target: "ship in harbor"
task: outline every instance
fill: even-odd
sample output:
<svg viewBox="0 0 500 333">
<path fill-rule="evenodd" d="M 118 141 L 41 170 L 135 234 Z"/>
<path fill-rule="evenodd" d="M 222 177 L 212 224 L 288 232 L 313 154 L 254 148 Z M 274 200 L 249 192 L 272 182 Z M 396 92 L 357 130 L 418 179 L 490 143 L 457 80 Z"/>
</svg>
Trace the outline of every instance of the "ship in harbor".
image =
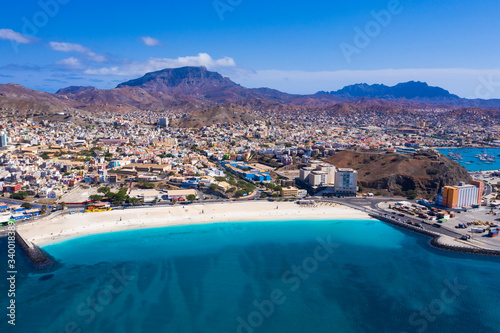
<svg viewBox="0 0 500 333">
<path fill-rule="evenodd" d="M 449 154 L 448 152 L 448 157 L 453 160 L 458 161 L 463 159 L 462 155 L 459 153 L 450 152 Z"/>
<path fill-rule="evenodd" d="M 452 160 L 459 161 L 463 160 L 462 154 L 458 153 L 456 153 L 450 152 L 449 154 L 448 152 L 448 157 L 452 159 Z"/>
<path fill-rule="evenodd" d="M 489 155 L 485 152 L 486 153 L 478 154 L 476 156 L 480 161 L 487 162 L 494 162 L 496 159 L 494 155 Z"/>
</svg>

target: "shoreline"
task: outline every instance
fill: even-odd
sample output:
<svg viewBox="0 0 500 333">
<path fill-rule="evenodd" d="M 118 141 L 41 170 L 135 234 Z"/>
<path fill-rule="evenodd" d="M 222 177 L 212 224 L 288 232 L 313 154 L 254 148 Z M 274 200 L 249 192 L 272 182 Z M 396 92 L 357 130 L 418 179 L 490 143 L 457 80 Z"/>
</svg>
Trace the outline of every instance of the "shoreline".
<svg viewBox="0 0 500 333">
<path fill-rule="evenodd" d="M 174 226 L 237 222 L 285 220 L 334 220 L 343 219 L 364 220 L 373 219 L 368 214 L 352 208 L 337 204 L 325 205 L 320 205 L 312 207 L 300 206 L 292 202 L 233 202 L 229 203 L 195 204 L 148 208 L 135 208 L 123 210 L 114 210 L 109 212 L 65 214 L 51 218 L 50 217 L 21 225 L 18 229 L 25 239 L 42 248 L 49 245 L 84 236 L 121 231 Z"/>
<path fill-rule="evenodd" d="M 398 227 L 404 229 L 429 237 L 429 246 L 440 250 L 465 254 L 471 254 L 485 256 L 500 257 L 500 251 L 491 249 L 483 248 L 462 242 L 458 241 L 452 237 L 416 227 L 414 226 L 398 222 L 391 219 L 373 214 L 369 214 L 373 218 Z"/>
</svg>

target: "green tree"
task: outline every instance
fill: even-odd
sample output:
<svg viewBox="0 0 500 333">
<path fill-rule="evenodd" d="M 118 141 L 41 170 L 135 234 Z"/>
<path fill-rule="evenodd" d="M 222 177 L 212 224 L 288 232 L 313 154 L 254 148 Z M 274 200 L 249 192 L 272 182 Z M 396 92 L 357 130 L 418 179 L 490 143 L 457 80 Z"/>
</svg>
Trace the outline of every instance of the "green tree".
<svg viewBox="0 0 500 333">
<path fill-rule="evenodd" d="M 115 193 L 111 196 L 110 197 L 115 205 L 119 205 L 121 204 L 128 199 L 127 192 L 127 188 L 122 188 L 116 193 Z"/>
<path fill-rule="evenodd" d="M 268 196 L 266 194 L 262 192 L 260 195 L 260 198 L 265 198 Z"/>
<path fill-rule="evenodd" d="M 129 204 L 133 205 L 134 206 L 139 205 L 141 201 L 140 200 L 139 198 L 133 197 L 129 197 L 127 200 Z"/>
<path fill-rule="evenodd" d="M 20 206 L 27 209 L 29 209 L 33 208 L 32 204 L 31 204 L 27 202 L 24 203 Z"/>
<path fill-rule="evenodd" d="M 103 196 L 108 196 L 109 191 L 110 193 L 110 188 L 107 186 L 103 186 L 105 187 L 101 187 L 96 191 L 103 194 L 105 195 Z"/>
<path fill-rule="evenodd" d="M 195 199 L 196 201 L 196 195 L 192 194 L 191 194 L 187 196 L 187 200 L 191 201 L 192 203 Z"/>
<path fill-rule="evenodd" d="M 94 194 L 96 195 L 91 195 L 89 196 L 89 200 L 95 201 L 99 201 L 102 200 L 103 197 L 100 195 Z"/>
<path fill-rule="evenodd" d="M 238 197 L 238 198 L 243 196 L 246 192 L 245 190 L 239 190 L 235 192 L 235 196 Z"/>
<path fill-rule="evenodd" d="M 28 197 L 28 193 L 24 191 L 19 191 L 21 192 L 12 193 L 10 196 L 10 198 L 19 200 L 23 200 L 27 198 L 25 197 Z"/>
</svg>

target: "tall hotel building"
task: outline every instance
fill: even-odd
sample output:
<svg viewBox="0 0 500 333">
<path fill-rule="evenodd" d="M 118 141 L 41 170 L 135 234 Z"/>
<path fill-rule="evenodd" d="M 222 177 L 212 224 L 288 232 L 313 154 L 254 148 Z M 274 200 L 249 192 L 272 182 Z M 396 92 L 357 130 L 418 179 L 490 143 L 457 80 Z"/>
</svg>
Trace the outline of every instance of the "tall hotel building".
<svg viewBox="0 0 500 333">
<path fill-rule="evenodd" d="M 484 183 L 476 181 L 472 181 L 471 184 L 467 184 L 461 183 L 457 186 L 445 186 L 443 189 L 442 194 L 438 196 L 437 203 L 442 206 L 450 208 L 456 208 L 469 207 L 473 205 L 481 204 L 482 195 L 484 187 Z"/>
</svg>

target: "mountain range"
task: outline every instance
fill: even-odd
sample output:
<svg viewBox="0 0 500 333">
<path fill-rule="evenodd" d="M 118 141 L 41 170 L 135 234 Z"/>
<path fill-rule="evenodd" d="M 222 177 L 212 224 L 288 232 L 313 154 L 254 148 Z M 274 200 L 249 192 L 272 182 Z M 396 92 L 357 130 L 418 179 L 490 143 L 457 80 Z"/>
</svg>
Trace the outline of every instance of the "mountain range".
<svg viewBox="0 0 500 333">
<path fill-rule="evenodd" d="M 77 109 L 89 111 L 125 112 L 145 110 L 178 112 L 183 114 L 198 112 L 229 103 L 236 104 L 249 110 L 268 112 L 284 112 L 300 110 L 329 110 L 333 108 L 348 109 L 393 110 L 409 109 L 409 110 L 473 108 L 500 110 L 500 100 L 464 99 L 452 94 L 446 90 L 438 87 L 432 87 L 422 82 L 405 82 L 392 87 L 379 84 L 372 85 L 364 84 L 355 84 L 336 91 L 327 92 L 322 91 L 312 95 L 295 95 L 268 88 L 248 89 L 215 72 L 210 71 L 203 67 L 184 67 L 182 68 L 166 69 L 146 74 L 142 77 L 119 84 L 116 88 L 104 90 L 89 86 L 74 86 L 63 88 L 53 94 L 32 90 L 17 84 L 0 85 L 0 109 L 4 110 L 30 112 L 57 112 Z"/>
</svg>

